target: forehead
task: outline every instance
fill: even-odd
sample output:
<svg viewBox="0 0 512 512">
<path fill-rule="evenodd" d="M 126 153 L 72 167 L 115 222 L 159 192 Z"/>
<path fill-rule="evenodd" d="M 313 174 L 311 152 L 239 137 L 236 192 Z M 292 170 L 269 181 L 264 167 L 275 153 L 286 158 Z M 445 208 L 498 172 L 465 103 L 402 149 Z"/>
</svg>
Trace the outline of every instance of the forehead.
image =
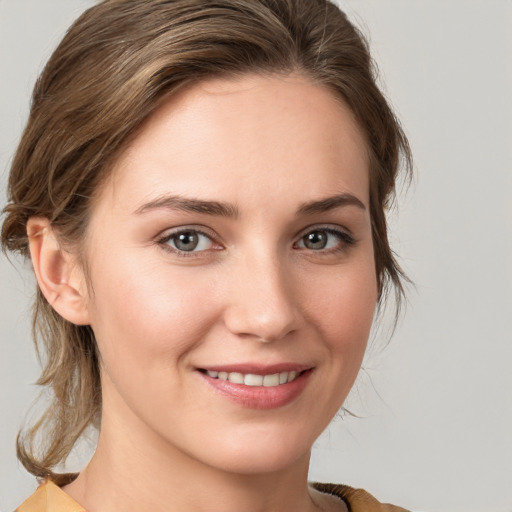
<svg viewBox="0 0 512 512">
<path fill-rule="evenodd" d="M 368 158 L 364 137 L 350 109 L 327 88 L 316 84 L 301 76 L 270 76 L 248 75 L 235 79 L 214 79 L 197 84 L 172 96 L 148 119 L 114 166 L 110 181 L 105 188 L 111 192 L 110 199 L 113 204 L 140 203 L 160 192 L 230 200 L 236 203 L 245 201 L 244 192 L 251 191 L 254 199 L 260 194 L 290 195 L 290 184 L 294 184 L 298 195 L 323 196 L 338 192 L 353 192 L 366 204 L 368 200 Z"/>
</svg>

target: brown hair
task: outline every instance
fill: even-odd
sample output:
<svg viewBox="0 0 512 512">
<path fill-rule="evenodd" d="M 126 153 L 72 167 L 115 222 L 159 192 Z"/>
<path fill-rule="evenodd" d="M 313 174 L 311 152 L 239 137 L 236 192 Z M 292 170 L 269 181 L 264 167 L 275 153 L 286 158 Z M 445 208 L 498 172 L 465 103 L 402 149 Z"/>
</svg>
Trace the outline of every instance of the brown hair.
<svg viewBox="0 0 512 512">
<path fill-rule="evenodd" d="M 31 216 L 47 217 L 65 245 L 79 252 L 88 222 L 90 199 L 107 175 L 112 164 L 146 118 L 176 89 L 216 76 L 236 76 L 248 72 L 271 73 L 290 73 L 296 71 L 329 88 L 351 108 L 367 140 L 370 157 L 370 205 L 375 258 L 381 302 L 393 286 L 399 300 L 403 293 L 403 275 L 388 244 L 385 211 L 393 197 L 401 160 L 409 172 L 411 165 L 409 146 L 397 120 L 375 82 L 376 76 L 365 39 L 334 4 L 327 0 L 106 0 L 84 12 L 72 26 L 50 59 L 35 86 L 29 119 L 13 161 L 8 186 L 9 199 L 1 237 L 4 250 L 17 251 L 28 257 L 27 219 Z M 53 473 L 54 468 L 64 461 L 87 426 L 100 424 L 101 386 L 94 333 L 90 327 L 74 325 L 59 317 L 38 290 L 34 311 L 33 327 L 36 343 L 45 358 L 43 371 L 38 383 L 53 390 L 52 403 L 38 422 L 18 438 L 18 457 L 27 469 L 38 477 L 49 477 L 62 484 L 72 477 Z"/>
</svg>

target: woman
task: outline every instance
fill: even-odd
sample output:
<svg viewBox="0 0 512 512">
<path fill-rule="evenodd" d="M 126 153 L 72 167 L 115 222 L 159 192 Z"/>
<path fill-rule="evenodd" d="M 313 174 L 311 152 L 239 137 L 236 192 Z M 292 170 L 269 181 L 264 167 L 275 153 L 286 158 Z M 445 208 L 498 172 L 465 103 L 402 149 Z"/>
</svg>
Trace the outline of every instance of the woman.
<svg viewBox="0 0 512 512">
<path fill-rule="evenodd" d="M 18 452 L 23 465 L 45 483 L 18 510 L 225 510 L 401 510 L 381 504 L 364 491 L 307 482 L 310 447 L 342 405 L 360 367 L 374 313 L 393 286 L 400 297 L 402 276 L 387 241 L 385 209 L 392 197 L 401 158 L 410 161 L 407 141 L 375 82 L 364 39 L 333 4 L 320 0 L 247 0 L 152 2 L 109 0 L 89 9 L 77 20 L 51 58 L 36 85 L 29 121 L 12 165 L 2 241 L 5 248 L 30 256 L 39 285 L 34 322 L 48 358 L 40 382 L 53 390 L 54 400 L 42 419 L 19 437 Z M 92 459 L 79 475 L 55 472 L 88 426 L 99 427 L 98 446 Z"/>
</svg>

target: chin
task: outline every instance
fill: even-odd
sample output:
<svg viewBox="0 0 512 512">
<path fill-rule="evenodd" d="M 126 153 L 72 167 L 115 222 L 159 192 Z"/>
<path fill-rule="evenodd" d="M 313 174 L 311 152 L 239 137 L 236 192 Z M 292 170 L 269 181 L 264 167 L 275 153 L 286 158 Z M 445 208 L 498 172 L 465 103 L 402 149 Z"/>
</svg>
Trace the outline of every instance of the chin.
<svg viewBox="0 0 512 512">
<path fill-rule="evenodd" d="M 304 434 L 299 431 L 296 434 L 282 431 L 278 433 L 264 430 L 246 435 L 227 436 L 223 439 L 209 437 L 209 444 L 211 449 L 207 455 L 204 451 L 201 455 L 202 461 L 210 466 L 226 472 L 244 475 L 251 475 L 280 472 L 304 461 L 307 466 L 314 437 L 309 443 L 304 438 Z"/>
<path fill-rule="evenodd" d="M 304 453 L 296 453 L 284 452 L 279 449 L 269 449 L 265 450 L 259 450 L 258 453 L 248 453 L 245 451 L 241 454 L 237 454 L 229 457 L 217 458 L 211 466 L 223 472 L 242 475 L 261 475 L 281 472 L 286 470 L 304 460 L 309 462 L 309 450 Z"/>
</svg>

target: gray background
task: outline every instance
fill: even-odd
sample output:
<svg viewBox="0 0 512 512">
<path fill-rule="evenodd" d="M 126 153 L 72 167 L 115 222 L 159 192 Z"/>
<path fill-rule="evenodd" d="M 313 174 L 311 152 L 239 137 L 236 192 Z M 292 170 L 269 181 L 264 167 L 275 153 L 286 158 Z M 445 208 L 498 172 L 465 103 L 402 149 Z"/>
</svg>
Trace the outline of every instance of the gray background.
<svg viewBox="0 0 512 512">
<path fill-rule="evenodd" d="M 503 0 L 349 0 L 339 2 L 370 37 L 373 51 L 380 66 L 385 91 L 398 111 L 410 139 L 416 160 L 417 182 L 400 200 L 400 215 L 392 215 L 392 238 L 404 266 L 417 285 L 411 290 L 408 310 L 390 344 L 384 349 L 382 340 L 375 341 L 348 404 L 361 417 L 336 420 L 315 446 L 311 476 L 313 480 L 341 482 L 364 487 L 380 498 L 419 511 L 512 512 L 512 208 L 511 204 L 512 180 L 512 42 L 512 2 Z M 38 72 L 71 21 L 92 2 L 85 0 L 0 0 L 0 201 L 3 206 L 8 165 L 27 114 L 29 94 Z M 10 511 L 35 488 L 35 481 L 16 464 L 13 439 L 37 391 L 33 385 L 39 371 L 30 339 L 30 302 L 34 285 L 25 264 L 12 265 L 0 255 L 0 512 Z"/>
</svg>

